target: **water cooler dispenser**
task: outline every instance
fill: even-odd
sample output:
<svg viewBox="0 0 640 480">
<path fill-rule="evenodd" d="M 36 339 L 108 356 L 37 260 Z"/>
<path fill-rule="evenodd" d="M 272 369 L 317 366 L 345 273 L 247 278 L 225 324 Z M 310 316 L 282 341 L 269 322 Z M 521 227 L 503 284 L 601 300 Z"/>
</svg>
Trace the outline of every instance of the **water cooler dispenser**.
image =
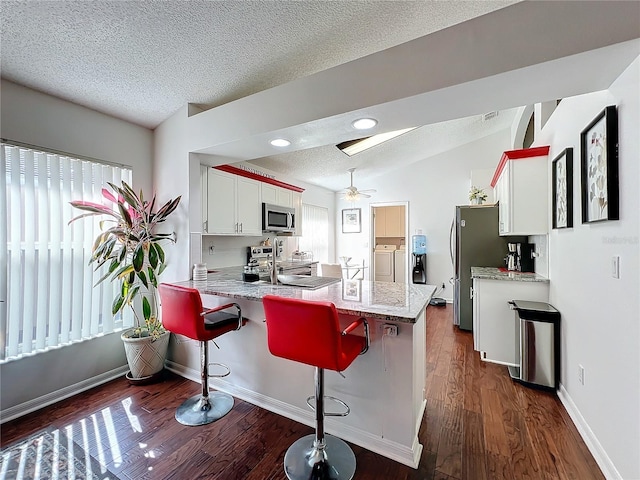
<svg viewBox="0 0 640 480">
<path fill-rule="evenodd" d="M 413 260 L 412 277 L 412 282 L 415 284 L 426 284 L 426 235 L 414 235 L 412 238 L 412 256 Z"/>
</svg>

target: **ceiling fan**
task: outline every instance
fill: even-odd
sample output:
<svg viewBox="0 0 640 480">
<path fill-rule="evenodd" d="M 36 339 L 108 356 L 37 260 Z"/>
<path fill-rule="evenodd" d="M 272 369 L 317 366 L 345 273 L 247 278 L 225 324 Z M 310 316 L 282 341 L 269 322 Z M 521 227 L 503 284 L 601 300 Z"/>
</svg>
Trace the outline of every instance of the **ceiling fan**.
<svg viewBox="0 0 640 480">
<path fill-rule="evenodd" d="M 347 170 L 350 172 L 350 186 L 341 191 L 343 195 L 343 199 L 350 201 L 357 201 L 361 197 L 365 198 L 369 198 L 372 196 L 368 194 L 377 192 L 375 189 L 362 190 L 358 190 L 353 184 L 353 173 L 355 170 L 355 168 L 351 168 Z"/>
</svg>

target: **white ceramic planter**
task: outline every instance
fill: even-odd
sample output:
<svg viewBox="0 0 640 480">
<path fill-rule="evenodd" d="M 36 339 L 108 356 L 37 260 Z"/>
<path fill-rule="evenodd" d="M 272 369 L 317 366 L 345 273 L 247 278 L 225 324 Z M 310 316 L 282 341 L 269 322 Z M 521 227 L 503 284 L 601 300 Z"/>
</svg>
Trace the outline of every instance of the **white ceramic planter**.
<svg viewBox="0 0 640 480">
<path fill-rule="evenodd" d="M 169 342 L 170 334 L 168 331 L 163 334 L 155 341 L 150 337 L 130 338 L 133 328 L 124 331 L 121 335 L 125 348 L 125 352 L 130 370 L 130 374 L 131 378 L 136 379 L 146 378 L 158 373 L 163 369 Z"/>
</svg>

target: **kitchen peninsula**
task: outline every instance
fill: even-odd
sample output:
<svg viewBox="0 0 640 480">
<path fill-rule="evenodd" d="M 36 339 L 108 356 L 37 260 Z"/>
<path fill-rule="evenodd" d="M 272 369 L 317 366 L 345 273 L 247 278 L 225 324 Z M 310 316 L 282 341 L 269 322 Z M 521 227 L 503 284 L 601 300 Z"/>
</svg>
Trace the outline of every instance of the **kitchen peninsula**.
<svg viewBox="0 0 640 480">
<path fill-rule="evenodd" d="M 210 383 L 212 387 L 266 409 L 310 426 L 314 424 L 313 413 L 306 404 L 306 398 L 314 392 L 313 367 L 271 356 L 267 347 L 265 318 L 261 300 L 267 294 L 318 301 L 331 301 L 336 305 L 343 328 L 359 317 L 365 317 L 370 322 L 370 350 L 358 358 L 342 375 L 331 371 L 325 373 L 325 394 L 339 398 L 350 406 L 352 412 L 346 417 L 325 419 L 327 432 L 416 469 L 422 450 L 417 436 L 425 408 L 426 346 L 425 310 L 435 290 L 434 286 L 351 280 L 339 280 L 325 287 L 313 289 L 271 284 L 267 282 L 242 282 L 242 267 L 231 267 L 209 274 L 206 282 L 181 282 L 177 284 L 198 288 L 206 307 L 221 305 L 230 301 L 239 303 L 247 323 L 240 331 L 215 339 L 221 350 L 211 350 L 211 361 L 224 363 L 230 367 L 232 374 L 224 378 L 213 378 Z M 200 381 L 198 345 L 182 337 L 172 338 L 172 360 L 167 363 L 168 368 L 195 381 Z M 333 411 L 337 408 L 327 402 L 326 411 Z"/>
</svg>

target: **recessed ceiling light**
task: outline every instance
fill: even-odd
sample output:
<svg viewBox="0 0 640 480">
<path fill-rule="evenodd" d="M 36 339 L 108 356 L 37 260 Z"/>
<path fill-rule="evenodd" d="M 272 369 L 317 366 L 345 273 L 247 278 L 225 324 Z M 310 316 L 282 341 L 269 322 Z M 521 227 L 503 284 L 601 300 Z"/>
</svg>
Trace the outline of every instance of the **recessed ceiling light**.
<svg viewBox="0 0 640 480">
<path fill-rule="evenodd" d="M 291 142 L 285 139 L 280 138 L 270 141 L 271 145 L 278 147 L 286 147 L 290 145 L 292 143 Z"/>
<path fill-rule="evenodd" d="M 354 128 L 361 130 L 373 128 L 377 123 L 377 120 L 370 118 L 362 118 L 353 122 L 352 124 Z"/>
</svg>

